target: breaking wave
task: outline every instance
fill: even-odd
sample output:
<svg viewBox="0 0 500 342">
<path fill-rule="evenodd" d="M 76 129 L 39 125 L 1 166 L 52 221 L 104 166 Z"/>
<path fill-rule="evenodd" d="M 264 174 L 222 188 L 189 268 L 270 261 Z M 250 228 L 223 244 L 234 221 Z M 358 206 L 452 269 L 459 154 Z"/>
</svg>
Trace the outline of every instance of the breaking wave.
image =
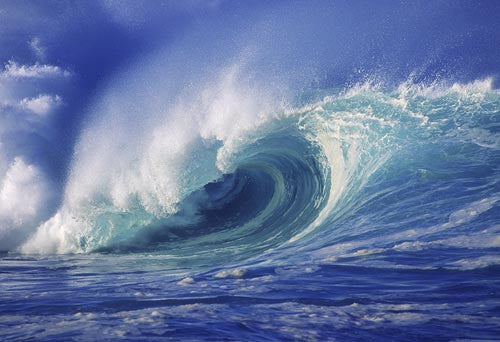
<svg viewBox="0 0 500 342">
<path fill-rule="evenodd" d="M 283 253 L 295 253 L 298 248 L 311 250 L 318 255 L 333 258 L 379 253 L 393 247 L 442 240 L 449 228 L 464 225 L 477 215 L 494 207 L 499 198 L 495 189 L 499 142 L 496 134 L 500 97 L 489 79 L 466 84 L 418 84 L 410 80 L 393 89 L 369 81 L 343 89 L 323 89 L 290 99 L 245 81 L 235 67 L 223 70 L 215 84 L 181 94 L 176 102 L 121 100 L 137 90 L 112 89 L 92 110 L 96 114 L 88 124 L 77 146 L 63 204 L 52 218 L 40 226 L 36 234 L 20 248 L 24 253 L 150 252 L 166 254 L 178 262 L 212 265 Z M 457 207 L 456 197 L 471 208 Z"/>
</svg>

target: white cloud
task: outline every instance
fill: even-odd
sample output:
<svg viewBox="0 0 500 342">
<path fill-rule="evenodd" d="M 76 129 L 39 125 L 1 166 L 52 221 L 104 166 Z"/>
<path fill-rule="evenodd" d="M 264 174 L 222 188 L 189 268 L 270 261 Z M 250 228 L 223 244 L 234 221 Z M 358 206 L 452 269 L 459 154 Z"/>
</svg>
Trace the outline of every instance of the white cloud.
<svg viewBox="0 0 500 342">
<path fill-rule="evenodd" d="M 35 37 L 29 41 L 29 44 L 34 53 L 38 59 L 43 60 L 45 57 L 46 48 L 41 44 L 41 42 L 40 38 L 36 37 Z"/>
<path fill-rule="evenodd" d="M 48 144 L 57 144 L 57 136 L 51 120 L 46 120 L 51 115 L 56 114 L 55 110 L 63 103 L 62 98 L 74 74 L 63 66 L 53 65 L 46 60 L 47 50 L 38 34 L 24 42 L 31 50 L 32 56 L 37 62 L 29 63 L 21 62 L 14 56 L 9 60 L 0 60 L 0 251 L 13 250 L 25 241 L 36 229 L 40 223 L 47 219 L 56 207 L 59 194 L 51 175 L 43 152 Z M 16 24 L 16 19 L 10 15 L 7 21 Z M 21 11 L 18 7 L 14 6 L 14 9 Z M 0 36 L 2 36 L 2 28 L 0 28 Z"/>
<path fill-rule="evenodd" d="M 39 162 L 34 152 L 42 142 L 51 141 L 52 132 L 49 120 L 42 120 L 47 117 L 62 103 L 62 97 L 54 93 L 60 91 L 71 74 L 68 70 L 53 65 L 36 63 L 32 65 L 22 65 L 10 59 L 0 71 L 0 250 L 13 250 L 27 239 L 41 222 L 48 218 L 55 205 L 56 194 L 49 176 L 43 172 L 43 163 Z M 31 44 L 33 49 L 42 48 L 35 39 Z"/>
<path fill-rule="evenodd" d="M 45 189 L 44 179 L 40 171 L 36 166 L 28 164 L 20 157 L 16 157 L 6 173 L 0 188 L 0 217 L 7 217 L 13 220 L 14 224 L 19 225 L 23 224 L 37 214 L 38 210 L 43 204 L 43 200 Z"/>
<path fill-rule="evenodd" d="M 69 77 L 72 73 L 57 66 L 45 64 L 24 65 L 20 65 L 10 59 L 5 65 L 3 73 L 0 75 L 6 78 L 40 78 L 63 77 Z"/>
<path fill-rule="evenodd" d="M 7 250 L 23 241 L 36 227 L 45 217 L 47 209 L 52 201 L 50 187 L 49 183 L 39 168 L 34 165 L 28 164 L 21 157 L 16 157 L 7 170 L 0 184 L 0 250 Z"/>
<path fill-rule="evenodd" d="M 41 116 L 45 116 L 51 112 L 61 104 L 61 98 L 57 95 L 52 95 L 42 94 L 37 97 L 31 98 L 25 98 L 21 100 L 19 104 L 23 109 L 28 110 L 32 112 Z"/>
</svg>

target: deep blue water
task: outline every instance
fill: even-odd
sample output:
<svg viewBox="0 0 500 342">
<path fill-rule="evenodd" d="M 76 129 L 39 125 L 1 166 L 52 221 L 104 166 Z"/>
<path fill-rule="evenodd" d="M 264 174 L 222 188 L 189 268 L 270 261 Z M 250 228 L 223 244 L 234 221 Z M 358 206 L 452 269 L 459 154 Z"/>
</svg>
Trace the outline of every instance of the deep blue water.
<svg viewBox="0 0 500 342">
<path fill-rule="evenodd" d="M 178 285 L 179 277 L 163 270 L 163 258 L 142 254 L 133 258 L 122 256 L 106 257 L 96 256 L 37 259 L 31 258 L 2 258 L 2 272 L 11 272 L 6 280 L 6 273 L 2 273 L 2 282 L 8 291 L 2 291 L 2 333 L 8 339 L 67 340 L 110 340 L 123 338 L 133 340 L 387 340 L 413 341 L 418 340 L 448 341 L 454 339 L 494 340 L 498 338 L 498 298 L 499 268 L 494 266 L 471 270 L 419 269 L 404 269 L 351 265 L 347 262 L 251 267 L 243 277 L 216 278 L 216 271 L 197 273 L 193 284 Z M 450 254 L 464 254 L 462 248 L 446 251 Z M 404 258 L 416 260 L 421 252 Z"/>
<path fill-rule="evenodd" d="M 87 340 L 288 341 L 491 341 L 500 339 L 500 92 L 497 86 L 499 51 L 496 42 L 500 36 L 494 2 L 378 2 L 257 2 L 117 3 L 111 1 L 85 4 L 6 2 L 0 10 L 0 43 L 10 54 L 0 53 L 4 66 L 0 76 L 0 340 Z"/>
</svg>

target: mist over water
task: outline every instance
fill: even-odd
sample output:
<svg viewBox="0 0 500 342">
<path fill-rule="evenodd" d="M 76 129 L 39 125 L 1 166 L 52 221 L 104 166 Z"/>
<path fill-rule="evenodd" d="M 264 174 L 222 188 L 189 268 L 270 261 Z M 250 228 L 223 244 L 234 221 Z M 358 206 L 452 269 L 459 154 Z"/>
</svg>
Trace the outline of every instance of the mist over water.
<svg viewBox="0 0 500 342">
<path fill-rule="evenodd" d="M 493 339 L 498 335 L 499 193 L 498 189 L 500 94 L 497 89 L 500 31 L 492 14 L 499 6 L 492 2 L 377 3 L 361 2 L 188 2 L 183 5 L 152 3 L 122 5 L 112 1 L 71 7 L 54 3 L 43 13 L 52 26 L 35 32 L 38 19 L 27 19 L 1 31 L 17 37 L 29 36 L 30 58 L 4 37 L 0 42 L 20 57 L 6 57 L 0 80 L 0 236 L 2 282 L 7 290 L 1 296 L 0 334 L 8 338 L 61 339 L 70 338 L 140 339 L 323 340 L 346 339 L 416 340 Z M 41 4 L 6 4 L 0 14 L 36 10 Z M 61 52 L 64 45 L 72 49 L 71 37 L 89 39 L 81 54 Z M 100 37 L 90 28 L 96 26 L 107 32 Z M 91 12 L 97 13 L 90 22 L 80 18 Z M 68 24 L 64 34 L 56 28 Z"/>
</svg>

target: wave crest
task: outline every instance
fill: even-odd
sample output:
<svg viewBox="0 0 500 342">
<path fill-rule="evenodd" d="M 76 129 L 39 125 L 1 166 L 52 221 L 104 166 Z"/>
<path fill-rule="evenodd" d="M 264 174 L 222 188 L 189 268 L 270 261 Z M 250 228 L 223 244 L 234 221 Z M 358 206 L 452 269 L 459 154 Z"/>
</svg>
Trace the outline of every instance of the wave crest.
<svg viewBox="0 0 500 342">
<path fill-rule="evenodd" d="M 230 83 L 212 90 L 213 97 L 202 91 L 201 101 L 192 101 L 188 115 L 177 105 L 165 116 L 151 115 L 164 123 L 159 124 L 152 119 L 137 131 L 137 126 L 126 120 L 117 122 L 119 110 L 101 107 L 108 115 L 95 121 L 80 141 L 64 204 L 56 215 L 40 227 L 36 235 L 21 248 L 25 252 L 157 252 L 167 254 L 174 260 L 187 260 L 201 264 L 245 259 L 293 243 L 306 243 L 307 237 L 332 230 L 336 223 L 350 217 L 383 192 L 391 191 L 391 187 L 366 194 L 366 187 L 376 189 L 377 182 L 395 173 L 387 163 L 392 157 L 423 144 L 430 137 L 451 137 L 457 126 L 449 126 L 440 115 L 444 107 L 475 106 L 498 97 L 495 91 L 481 83 L 448 87 L 448 91 L 402 85 L 395 91 L 383 91 L 369 84 L 356 86 L 346 91 L 332 90 L 319 101 L 307 100 L 295 107 L 267 103 L 255 104 L 260 100 L 255 91 L 243 91 L 233 73 Z M 334 241 L 352 234 L 342 227 L 329 240 Z M 230 125 L 240 114 L 242 119 L 239 126 Z M 198 111 L 204 114 L 194 121 L 189 118 Z M 133 131 L 137 134 L 128 144 L 128 134 Z M 455 124 L 460 126 L 460 117 L 456 117 Z"/>
</svg>

